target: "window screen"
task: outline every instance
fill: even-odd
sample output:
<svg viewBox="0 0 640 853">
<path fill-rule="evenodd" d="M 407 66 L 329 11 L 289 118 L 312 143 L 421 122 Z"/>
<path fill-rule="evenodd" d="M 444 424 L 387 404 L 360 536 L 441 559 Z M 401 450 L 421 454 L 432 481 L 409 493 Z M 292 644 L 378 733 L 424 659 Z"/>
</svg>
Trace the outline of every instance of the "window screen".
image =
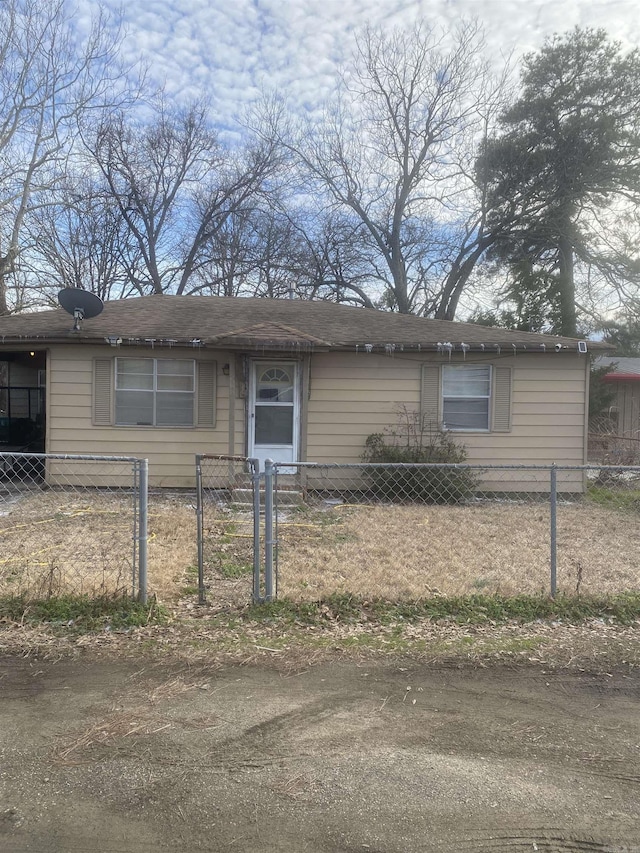
<svg viewBox="0 0 640 853">
<path fill-rule="evenodd" d="M 116 363 L 116 425 L 178 426 L 194 426 L 195 381 L 195 364 L 194 360 L 130 358 L 117 358 Z"/>
<path fill-rule="evenodd" d="M 489 423 L 491 384 L 491 367 L 487 365 L 444 365 L 442 375 L 443 423 L 446 430 L 489 430 Z"/>
</svg>

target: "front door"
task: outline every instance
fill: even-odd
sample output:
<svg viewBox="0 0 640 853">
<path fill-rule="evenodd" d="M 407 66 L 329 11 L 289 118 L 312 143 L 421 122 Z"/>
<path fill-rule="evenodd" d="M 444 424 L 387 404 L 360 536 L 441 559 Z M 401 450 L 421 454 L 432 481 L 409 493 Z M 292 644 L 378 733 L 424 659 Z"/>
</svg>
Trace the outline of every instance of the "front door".
<svg viewBox="0 0 640 853">
<path fill-rule="evenodd" d="M 259 459 L 263 469 L 266 458 L 281 463 L 297 461 L 299 441 L 299 412 L 300 402 L 298 364 L 294 362 L 276 361 L 254 361 L 251 368 L 249 418 L 248 430 L 249 438 L 249 456 Z"/>
</svg>

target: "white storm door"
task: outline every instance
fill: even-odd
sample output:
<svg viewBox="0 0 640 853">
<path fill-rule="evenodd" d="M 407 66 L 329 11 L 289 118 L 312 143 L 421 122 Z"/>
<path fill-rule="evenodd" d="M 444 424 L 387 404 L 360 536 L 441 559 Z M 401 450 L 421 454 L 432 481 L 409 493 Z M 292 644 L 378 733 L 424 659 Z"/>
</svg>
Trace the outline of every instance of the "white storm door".
<svg viewBox="0 0 640 853">
<path fill-rule="evenodd" d="M 299 371 L 297 362 L 265 361 L 254 361 L 251 367 L 248 436 L 249 457 L 259 458 L 262 470 L 267 457 L 275 462 L 284 463 L 297 461 L 299 441 L 300 417 Z"/>
</svg>

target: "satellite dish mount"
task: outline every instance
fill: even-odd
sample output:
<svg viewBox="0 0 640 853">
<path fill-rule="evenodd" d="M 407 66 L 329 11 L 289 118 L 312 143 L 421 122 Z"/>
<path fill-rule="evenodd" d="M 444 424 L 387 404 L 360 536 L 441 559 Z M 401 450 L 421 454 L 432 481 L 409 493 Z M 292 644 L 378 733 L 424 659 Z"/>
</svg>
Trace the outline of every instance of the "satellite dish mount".
<svg viewBox="0 0 640 853">
<path fill-rule="evenodd" d="M 74 321 L 72 331 L 82 331 L 82 321 L 99 315 L 102 311 L 104 305 L 102 299 L 96 295 L 80 288 L 66 288 L 58 292 L 58 301 L 62 308 L 73 317 Z"/>
</svg>

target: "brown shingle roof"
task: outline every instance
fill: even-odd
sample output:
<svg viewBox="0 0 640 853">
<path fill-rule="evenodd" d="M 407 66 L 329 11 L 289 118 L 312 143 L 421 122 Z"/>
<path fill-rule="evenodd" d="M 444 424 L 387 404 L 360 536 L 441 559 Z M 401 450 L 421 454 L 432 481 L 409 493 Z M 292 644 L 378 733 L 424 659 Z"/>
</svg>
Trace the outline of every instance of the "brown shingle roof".
<svg viewBox="0 0 640 853">
<path fill-rule="evenodd" d="M 102 342 L 107 338 L 121 338 L 124 344 L 152 342 L 165 345 L 237 348 L 258 347 L 266 349 L 383 349 L 436 350 L 450 344 L 458 351 L 464 342 L 472 349 L 523 348 L 539 351 L 559 344 L 572 350 L 578 347 L 574 339 L 507 330 L 340 305 L 326 302 L 278 299 L 156 295 L 108 302 L 99 316 L 83 320 L 81 331 L 72 331 L 73 319 L 60 308 L 52 310 L 0 317 L 0 344 L 67 342 L 89 343 Z M 589 349 L 604 349 L 602 344 L 589 342 Z"/>
</svg>

